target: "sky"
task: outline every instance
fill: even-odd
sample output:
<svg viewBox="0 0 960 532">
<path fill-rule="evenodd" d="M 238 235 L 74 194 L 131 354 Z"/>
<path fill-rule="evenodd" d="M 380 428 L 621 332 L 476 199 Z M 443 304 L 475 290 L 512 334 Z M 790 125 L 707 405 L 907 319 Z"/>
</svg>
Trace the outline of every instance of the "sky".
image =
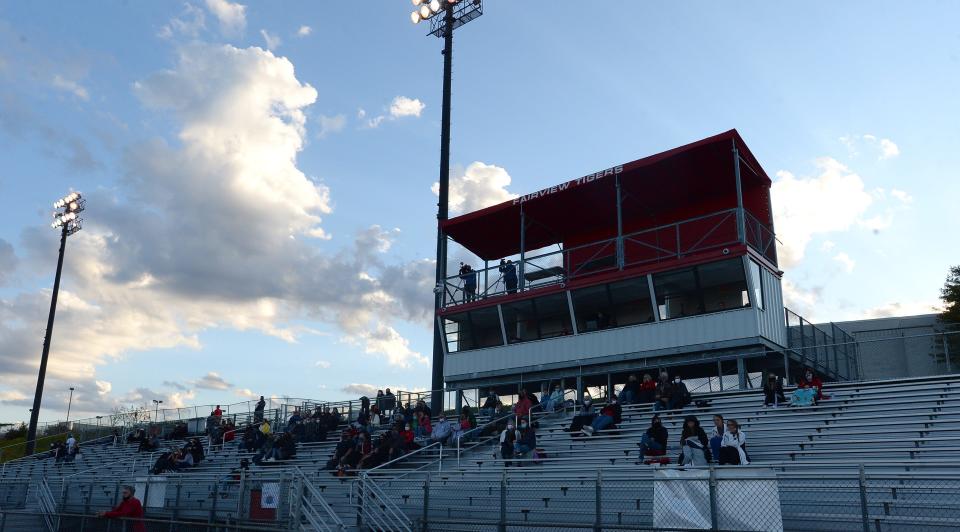
<svg viewBox="0 0 960 532">
<path fill-rule="evenodd" d="M 73 386 L 72 418 L 162 399 L 165 406 L 239 402 L 260 395 L 340 400 L 386 388 L 412 390 L 429 387 L 442 63 L 442 42 L 411 23 L 409 0 L 362 2 L 183 0 L 174 1 L 0 2 L 0 422 L 29 417 L 56 262 L 58 234 L 49 227 L 52 202 L 75 189 L 88 198 L 83 230 L 69 238 L 41 419 L 62 419 Z M 585 13 L 585 2 L 527 3 L 486 0 L 484 15 L 457 31 L 454 48 L 451 211 L 460 214 L 736 127 L 773 181 L 773 200 L 787 307 L 816 322 L 933 312 L 950 265 L 957 263 L 956 203 L 960 162 L 960 4 L 951 1 L 739 2 L 604 1 L 601 13 Z"/>
</svg>

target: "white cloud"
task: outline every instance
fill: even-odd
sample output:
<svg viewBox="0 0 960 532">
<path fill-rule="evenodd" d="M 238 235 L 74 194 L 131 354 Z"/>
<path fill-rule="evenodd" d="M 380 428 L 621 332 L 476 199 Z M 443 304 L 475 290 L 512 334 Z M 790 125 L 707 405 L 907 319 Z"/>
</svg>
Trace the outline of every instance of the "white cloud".
<svg viewBox="0 0 960 532">
<path fill-rule="evenodd" d="M 159 30 L 158 36 L 165 39 L 169 39 L 177 35 L 181 35 L 192 38 L 196 38 L 201 31 L 205 29 L 205 14 L 201 9 L 189 3 L 185 3 L 183 12 L 179 16 L 172 19 Z"/>
<path fill-rule="evenodd" d="M 310 35 L 312 33 L 312 29 L 311 27 L 306 25 L 301 25 L 297 32 L 297 36 L 301 37 L 305 37 Z"/>
<path fill-rule="evenodd" d="M 89 100 L 88 90 L 75 81 L 63 78 L 59 73 L 53 77 L 51 84 L 56 88 L 73 94 L 77 97 L 83 100 Z"/>
<path fill-rule="evenodd" d="M 324 138 L 328 135 L 342 131 L 346 125 L 347 120 L 345 115 L 341 114 L 333 116 L 320 115 L 318 118 L 319 126 L 319 130 L 317 134 L 318 138 Z"/>
<path fill-rule="evenodd" d="M 331 367 L 331 363 L 328 361 L 324 360 L 320 360 L 315 363 L 315 366 L 324 369 L 328 369 Z"/>
<path fill-rule="evenodd" d="M 884 138 L 885 139 L 880 139 L 880 144 L 881 152 L 880 159 L 887 159 L 898 156 L 900 153 L 899 147 L 892 141 Z"/>
<path fill-rule="evenodd" d="M 194 383 L 197 388 L 215 390 L 226 390 L 232 387 L 232 385 L 224 380 L 217 372 L 209 372 Z"/>
<path fill-rule="evenodd" d="M 97 390 L 98 395 L 108 395 L 112 390 L 112 383 L 107 381 L 99 380 L 94 380 Z"/>
<path fill-rule="evenodd" d="M 844 252 L 840 252 L 835 255 L 832 259 L 838 262 L 843 266 L 846 273 L 852 273 L 855 267 L 855 262 L 848 254 Z"/>
<path fill-rule="evenodd" d="M 471 212 L 515 198 L 517 194 L 510 193 L 507 188 L 511 183 L 512 179 L 504 168 L 477 161 L 470 164 L 465 170 L 460 168 L 453 168 L 450 176 L 449 193 L 449 206 L 451 213 L 456 214 Z M 431 189 L 435 195 L 439 195 L 439 183 L 435 182 Z"/>
<path fill-rule="evenodd" d="M 261 29 L 260 33 L 263 39 L 268 50 L 273 51 L 281 45 L 282 41 L 278 35 L 269 33 L 265 29 Z"/>
<path fill-rule="evenodd" d="M 817 305 L 821 298 L 822 288 L 818 286 L 808 289 L 799 286 L 785 277 L 782 281 L 782 287 L 785 306 L 808 320 L 815 320 Z"/>
<path fill-rule="evenodd" d="M 891 189 L 890 195 L 905 204 L 912 203 L 914 199 L 910 194 L 902 190 L 896 189 Z"/>
<path fill-rule="evenodd" d="M 934 301 L 908 301 L 906 302 L 891 302 L 878 306 L 864 310 L 861 319 L 869 319 L 889 317 L 906 316 L 936 313 L 942 312 L 943 308 L 941 303 Z"/>
<path fill-rule="evenodd" d="M 376 397 L 378 391 L 385 391 L 389 388 L 394 393 L 399 390 L 406 392 L 421 392 L 427 390 L 421 387 L 391 386 L 377 385 L 365 383 L 351 383 L 344 386 L 339 390 L 344 393 L 372 398 Z"/>
<path fill-rule="evenodd" d="M 251 390 L 247 388 L 238 388 L 234 390 L 235 394 L 241 397 L 251 399 L 258 399 L 260 394 L 257 394 Z"/>
<path fill-rule="evenodd" d="M 243 32 L 246 26 L 246 19 L 245 14 L 246 6 L 226 0 L 206 0 L 206 5 L 208 9 L 219 21 L 222 32 L 228 35 L 237 35 Z"/>
<path fill-rule="evenodd" d="M 391 103 L 389 111 L 391 117 L 396 118 L 411 116 L 420 117 L 425 105 L 418 99 L 413 99 L 403 96 L 396 96 Z"/>
<path fill-rule="evenodd" d="M 781 245 L 778 252 L 781 267 L 789 268 L 799 263 L 803 258 L 807 247 L 814 235 L 845 231 L 853 227 L 864 215 L 875 199 L 866 191 L 861 177 L 833 158 L 816 159 L 815 164 L 820 173 L 816 178 L 798 178 L 788 171 L 779 171 L 772 187 L 775 225 Z"/>
<path fill-rule="evenodd" d="M 829 240 L 825 240 L 821 245 L 821 250 L 828 253 L 833 250 L 836 246 L 836 245 L 833 241 Z"/>
</svg>

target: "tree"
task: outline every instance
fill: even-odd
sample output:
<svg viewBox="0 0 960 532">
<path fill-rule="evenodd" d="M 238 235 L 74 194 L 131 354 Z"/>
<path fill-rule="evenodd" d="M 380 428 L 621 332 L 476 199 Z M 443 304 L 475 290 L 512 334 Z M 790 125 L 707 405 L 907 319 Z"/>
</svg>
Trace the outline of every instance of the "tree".
<svg viewBox="0 0 960 532">
<path fill-rule="evenodd" d="M 960 265 L 949 268 L 951 269 L 942 289 L 940 298 L 944 304 L 944 309 L 940 316 L 941 321 L 949 323 L 960 324 Z"/>
</svg>

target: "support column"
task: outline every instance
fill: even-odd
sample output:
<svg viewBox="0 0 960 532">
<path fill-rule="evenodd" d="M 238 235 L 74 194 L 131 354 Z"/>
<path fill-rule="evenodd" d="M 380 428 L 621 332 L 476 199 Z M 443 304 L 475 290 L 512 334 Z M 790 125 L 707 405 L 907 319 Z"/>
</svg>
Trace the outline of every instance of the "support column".
<svg viewBox="0 0 960 532">
<path fill-rule="evenodd" d="M 946 364 L 947 374 L 953 374 L 952 368 L 952 364 L 950 358 L 949 341 L 950 337 L 945 334 L 944 333 L 943 338 L 944 351 Z"/>
<path fill-rule="evenodd" d="M 617 229 L 616 252 L 616 257 L 618 269 L 623 270 L 625 261 L 624 256 L 623 234 L 622 215 L 622 192 L 620 175 L 615 176 L 616 200 Z"/>
<path fill-rule="evenodd" d="M 736 190 L 737 208 L 736 215 L 738 238 L 739 242 L 745 243 L 745 222 L 740 165 L 740 158 L 735 139 L 733 143 L 734 170 L 736 185 Z"/>
<path fill-rule="evenodd" d="M 583 393 L 582 376 L 578 374 L 576 381 L 577 393 L 576 391 L 577 402 L 583 402 Z"/>
<path fill-rule="evenodd" d="M 463 390 L 456 390 L 456 416 L 462 411 L 463 405 L 463 401 L 464 397 L 463 394 Z"/>
<path fill-rule="evenodd" d="M 736 359 L 737 361 L 737 367 L 739 383 L 739 389 L 743 390 L 747 390 L 747 375 L 744 360 L 742 356 L 741 356 Z"/>
<path fill-rule="evenodd" d="M 523 291 L 525 287 L 525 214 L 521 203 L 520 214 L 520 258 L 518 267 L 519 279 L 519 291 Z"/>
<path fill-rule="evenodd" d="M 607 400 L 609 401 L 613 395 L 613 378 L 612 373 L 608 373 L 607 376 Z"/>
<path fill-rule="evenodd" d="M 788 351 L 783 351 L 784 373 L 784 383 L 790 385 L 792 382 L 790 370 L 789 357 Z"/>
<path fill-rule="evenodd" d="M 719 381 L 719 387 L 720 391 L 724 391 L 722 364 L 720 360 L 717 361 L 717 366 Z"/>
</svg>

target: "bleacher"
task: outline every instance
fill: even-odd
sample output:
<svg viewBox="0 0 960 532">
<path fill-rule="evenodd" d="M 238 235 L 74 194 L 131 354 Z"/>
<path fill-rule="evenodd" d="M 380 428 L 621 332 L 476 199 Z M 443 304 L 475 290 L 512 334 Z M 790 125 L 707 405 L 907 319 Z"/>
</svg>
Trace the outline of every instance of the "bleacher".
<svg viewBox="0 0 960 532">
<path fill-rule="evenodd" d="M 150 499 L 149 489 L 164 491 L 161 503 L 147 506 L 148 517 L 204 523 L 254 524 L 262 528 L 286 528 L 298 520 L 305 530 L 312 530 L 311 519 L 326 519 L 329 529 L 356 527 L 360 512 L 362 522 L 379 521 L 377 529 L 414 529 L 425 517 L 434 530 L 494 530 L 500 522 L 512 530 L 558 529 L 594 528 L 598 523 L 611 529 L 653 527 L 655 478 L 659 469 L 677 469 L 673 464 L 661 468 L 644 464 L 637 445 L 652 416 L 651 404 L 625 406 L 620 427 L 591 437 L 565 431 L 573 411 L 534 414 L 544 460 L 513 460 L 511 468 L 495 455 L 497 434 L 478 437 L 458 448 L 430 446 L 390 464 L 356 476 L 336 477 L 324 468 L 339 438 L 333 431 L 325 442 L 299 443 L 295 459 L 252 467 L 241 476 L 234 473 L 241 459 L 253 457 L 239 448 L 239 441 L 208 451 L 205 461 L 188 471 L 147 478 L 157 453 L 136 453 L 136 444 L 86 442 L 75 462 L 57 465 L 53 459 L 26 458 L 6 463 L 0 475 L 0 509 L 35 509 L 41 492 L 49 494 L 60 512 L 89 515 L 116 503 L 120 484 L 140 484 L 138 498 Z M 863 530 L 862 510 L 865 504 L 873 530 L 956 530 L 960 511 L 955 495 L 960 484 L 960 375 L 931 378 L 827 385 L 830 399 L 808 408 L 764 407 L 759 391 L 731 391 L 695 395 L 708 405 L 660 414 L 670 434 L 667 456 L 676 461 L 681 424 L 685 415 L 695 414 L 708 432 L 714 412 L 740 421 L 752 465 L 716 467 L 721 492 L 731 469 L 755 471 L 777 481 L 783 521 L 787 530 Z M 259 491 L 277 484 L 281 500 L 276 509 L 258 509 Z M 330 507 L 340 521 L 325 518 L 308 499 Z M 19 525 L 12 513 L 6 530 L 35 530 L 36 523 Z M 182 447 L 182 442 L 166 441 L 164 447 Z M 597 518 L 597 494 L 602 502 Z"/>
</svg>

